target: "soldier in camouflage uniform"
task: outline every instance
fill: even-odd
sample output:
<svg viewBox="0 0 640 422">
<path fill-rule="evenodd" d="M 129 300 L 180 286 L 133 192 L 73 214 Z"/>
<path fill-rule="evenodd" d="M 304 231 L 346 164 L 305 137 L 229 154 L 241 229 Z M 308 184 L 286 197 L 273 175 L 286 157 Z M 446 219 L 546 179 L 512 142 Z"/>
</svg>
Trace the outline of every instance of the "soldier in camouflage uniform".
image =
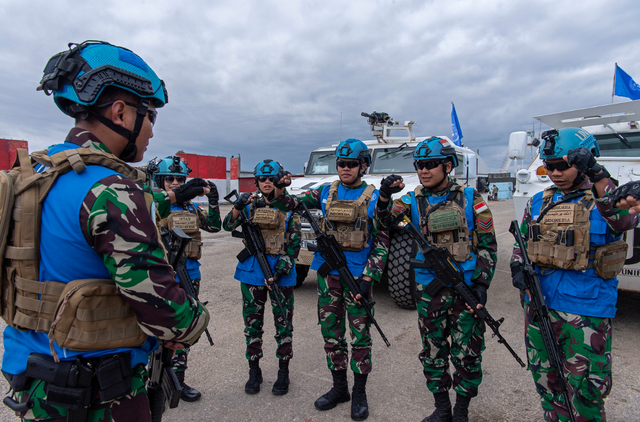
<svg viewBox="0 0 640 422">
<path fill-rule="evenodd" d="M 158 338 L 165 341 L 166 346 L 175 349 L 194 343 L 207 326 L 210 315 L 201 303 L 188 297 L 175 280 L 174 272 L 165 259 L 165 254 L 150 207 L 152 201 L 149 189 L 106 167 L 91 164 L 81 171 L 70 171 L 57 178 L 42 205 L 39 258 L 39 277 L 33 283 L 46 285 L 72 283 L 86 279 L 104 279 L 116 288 L 116 294 L 129 310 L 125 312 L 133 317 L 133 331 L 143 331 L 142 342 L 126 347 L 85 351 L 62 348 L 39 329 L 20 330 L 8 325 L 4 332 L 3 373 L 14 389 L 21 383 L 16 400 L 25 404 L 17 413 L 26 420 L 62 421 L 66 419 L 96 421 L 151 421 L 151 415 L 146 390 L 148 356 L 158 345 Z M 77 121 L 63 144 L 55 145 L 48 150 L 49 156 L 62 152 L 71 156 L 77 149 L 132 169 L 123 162 L 140 162 L 151 137 L 158 108 L 168 102 L 164 84 L 142 59 L 129 50 L 100 42 L 86 42 L 80 45 L 70 44 L 70 50 L 54 56 L 47 66 L 39 88 L 53 94 L 57 107 Z M 72 395 L 78 367 L 95 371 L 91 377 L 94 383 L 87 414 L 50 403 L 55 385 L 58 398 L 68 405 L 77 400 Z M 174 191 L 156 195 L 159 211 L 167 212 L 172 202 L 182 202 L 208 191 L 199 180 Z M 53 384 L 26 377 L 27 359 L 38 357 L 59 369 L 60 373 Z M 118 380 L 117 397 L 101 401 L 102 389 Z M 98 375 L 102 367 L 108 377 L 108 381 Z M 99 84 L 105 71 L 112 76 Z M 113 370 L 105 368 L 106 363 L 117 364 Z M 60 364 L 53 362 L 52 355 L 62 360 Z M 7 305 L 3 301 L 3 317 Z"/>
<path fill-rule="evenodd" d="M 620 240 L 623 232 L 636 226 L 637 217 L 624 210 L 613 208 L 606 194 L 616 188 L 617 183 L 595 159 L 599 154 L 599 147 L 593 135 L 575 127 L 544 132 L 540 155 L 554 185 L 535 195 L 527 203 L 520 229 L 531 261 L 535 264 L 553 328 L 561 353 L 564 374 L 568 379 L 571 401 L 577 421 L 606 421 L 604 400 L 610 392 L 612 384 L 611 367 L 612 320 L 616 312 L 618 273 L 623 267 L 626 256 L 626 242 Z M 527 295 L 525 302 L 525 339 L 530 367 L 546 421 L 570 421 L 569 411 L 558 382 L 557 370 L 551 368 L 537 321 L 532 316 L 531 306 Z M 515 247 L 511 265 L 514 286 L 525 292 L 521 250 Z M 598 257 L 601 265 L 597 265 L 594 258 Z M 610 252 L 600 256 L 607 248 Z"/>
<path fill-rule="evenodd" d="M 486 303 L 488 289 L 494 274 L 497 257 L 497 244 L 491 212 L 479 193 L 474 188 L 464 188 L 451 180 L 449 174 L 458 164 L 455 150 L 447 140 L 435 137 L 421 142 L 416 148 L 414 154 L 414 165 L 422 185 L 390 204 L 391 194 L 400 192 L 404 185 L 400 176 L 392 175 L 382 180 L 377 210 L 378 217 L 387 225 L 403 210 L 435 245 L 447 247 L 464 272 L 465 281 L 476 295 L 481 307 Z M 485 323 L 474 316 L 472 311 L 450 286 L 437 290 L 429 289 L 434 276 L 428 268 L 415 268 L 416 298 L 423 349 L 419 356 L 423 365 L 428 389 L 434 394 L 436 410 L 422 422 L 468 421 L 468 407 L 471 399 L 478 394 L 478 388 L 482 380 L 481 355 L 484 348 Z M 457 396 L 452 418 L 451 404 L 448 393 L 452 386 Z M 453 364 L 455 371 L 452 377 L 449 371 L 449 358 Z M 418 259 L 423 258 L 419 252 Z"/>
<path fill-rule="evenodd" d="M 224 220 L 224 229 L 231 232 L 241 224 L 240 211 L 245 209 L 250 219 L 259 224 L 267 250 L 267 258 L 282 294 L 280 300 L 286 314 L 284 315 L 277 304 L 274 291 L 267 287 L 264 275 L 255 256 L 246 256 L 238 264 L 234 278 L 240 281 L 243 300 L 243 317 L 245 325 L 246 355 L 250 368 L 250 375 L 245 387 L 245 393 L 250 394 L 258 393 L 263 379 L 259 361 L 263 356 L 262 341 L 265 306 L 268 294 L 270 298 L 276 332 L 275 339 L 278 345 L 276 355 L 279 360 L 278 376 L 271 392 L 276 395 L 285 395 L 289 388 L 289 363 L 293 355 L 292 344 L 294 296 L 293 291 L 296 281 L 295 260 L 298 256 L 300 245 L 300 221 L 299 216 L 274 209 L 270 201 L 273 197 L 274 184 L 283 172 L 282 165 L 272 160 L 265 160 L 257 165 L 254 170 L 255 181 L 260 195 L 256 197 L 249 193 L 243 193 Z M 278 224 L 271 224 L 275 219 Z"/>
<path fill-rule="evenodd" d="M 372 369 L 370 328 L 371 322 L 357 300 L 363 297 L 371 297 L 372 282 L 380 280 L 386 263 L 389 243 L 388 233 L 380 228 L 374 214 L 378 191 L 360 179 L 370 164 L 370 152 L 364 143 L 356 139 L 349 139 L 339 144 L 336 150 L 336 165 L 340 181 L 294 197 L 281 189 L 276 189 L 276 197 L 272 202 L 275 206 L 284 210 L 295 210 L 302 201 L 309 207 L 323 210 L 323 230 L 335 236 L 344 251 L 350 271 L 359 283 L 359 292 L 351 292 L 335 270 L 327 271 L 322 255 L 317 251 L 310 269 L 318 271 L 318 306 L 319 322 L 324 340 L 328 366 L 332 373 L 333 385 L 331 390 L 315 401 L 315 408 L 324 411 L 350 400 L 347 380 L 348 354 L 345 325 L 348 321 L 352 342 L 351 369 L 354 373 L 354 382 L 351 412 L 352 420 L 365 420 L 369 414 L 366 393 L 367 378 Z M 354 204 L 357 218 L 356 222 L 346 222 L 342 217 Z M 285 175 L 284 184 L 290 183 L 290 178 Z M 334 203 L 338 209 L 334 214 Z"/>
<path fill-rule="evenodd" d="M 200 229 L 213 233 L 220 231 L 221 225 L 220 212 L 218 203 L 219 197 L 216 185 L 209 180 L 208 184 L 210 191 L 206 194 L 209 204 L 208 212 L 205 216 L 194 203 L 190 201 L 180 204 L 175 203 L 171 204 L 171 215 L 161 221 L 170 230 L 174 225 L 183 229 L 187 235 L 193 236 L 186 250 L 186 266 L 191 280 L 196 291 L 199 292 L 201 277 L 199 260 L 202 253 L 202 243 L 200 239 Z M 170 192 L 185 184 L 187 177 L 192 170 L 188 166 L 178 155 L 160 160 L 157 164 L 154 159 L 147 165 L 147 173 L 153 173 L 156 185 L 165 191 Z M 189 347 L 176 351 L 173 359 L 174 371 L 182 387 L 181 399 L 190 402 L 196 401 L 201 397 L 201 393 L 185 383 L 185 373 L 188 366 L 188 359 Z M 187 220 L 184 216 L 185 211 L 194 216 Z M 176 215 L 177 223 L 171 217 Z M 193 219 L 197 219 L 198 223 L 194 224 Z"/>
</svg>

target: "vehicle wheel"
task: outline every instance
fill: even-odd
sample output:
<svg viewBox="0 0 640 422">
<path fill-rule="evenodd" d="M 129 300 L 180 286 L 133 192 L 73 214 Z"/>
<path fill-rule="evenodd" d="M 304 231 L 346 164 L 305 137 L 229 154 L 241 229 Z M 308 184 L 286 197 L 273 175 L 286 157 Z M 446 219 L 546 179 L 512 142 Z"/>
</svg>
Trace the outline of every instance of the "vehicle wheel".
<svg viewBox="0 0 640 422">
<path fill-rule="evenodd" d="M 407 309 L 415 309 L 415 280 L 412 272 L 410 268 L 410 259 L 413 246 L 413 240 L 408 233 L 396 231 L 392 233 L 387 264 L 388 289 L 392 298 L 399 307 Z"/>
<path fill-rule="evenodd" d="M 296 265 L 296 272 L 297 276 L 295 288 L 297 288 L 301 286 L 306 278 L 309 272 L 310 267 L 305 265 Z"/>
</svg>

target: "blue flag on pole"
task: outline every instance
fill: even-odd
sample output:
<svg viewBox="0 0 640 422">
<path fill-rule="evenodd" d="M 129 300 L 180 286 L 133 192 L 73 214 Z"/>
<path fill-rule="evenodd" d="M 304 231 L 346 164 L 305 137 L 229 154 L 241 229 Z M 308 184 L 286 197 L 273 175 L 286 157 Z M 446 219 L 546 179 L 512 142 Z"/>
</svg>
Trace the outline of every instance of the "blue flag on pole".
<svg viewBox="0 0 640 422">
<path fill-rule="evenodd" d="M 635 100 L 640 99 L 640 87 L 626 72 L 616 65 L 615 80 L 614 94 L 618 96 L 625 97 Z"/>
<path fill-rule="evenodd" d="M 456 111 L 454 103 L 452 103 L 451 121 L 452 131 L 452 140 L 454 144 L 458 146 L 462 146 L 461 140 L 463 137 Z"/>
</svg>

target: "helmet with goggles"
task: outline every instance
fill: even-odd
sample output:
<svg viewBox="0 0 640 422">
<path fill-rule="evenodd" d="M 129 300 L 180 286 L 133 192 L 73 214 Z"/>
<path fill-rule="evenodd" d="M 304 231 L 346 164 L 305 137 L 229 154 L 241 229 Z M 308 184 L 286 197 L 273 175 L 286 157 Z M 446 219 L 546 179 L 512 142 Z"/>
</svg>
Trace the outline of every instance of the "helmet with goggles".
<svg viewBox="0 0 640 422">
<path fill-rule="evenodd" d="M 542 142 L 539 148 L 540 157 L 544 160 L 562 159 L 570 150 L 585 147 L 590 150 L 594 157 L 599 157 L 599 146 L 594 136 L 586 130 L 575 127 L 570 127 L 557 130 L 554 129 L 543 132 L 541 136 Z"/>
<path fill-rule="evenodd" d="M 156 159 L 150 161 L 147 167 L 147 171 L 153 175 L 155 183 L 159 187 L 164 188 L 164 176 L 184 177 L 186 179 L 193 170 L 183 161 L 182 161 L 180 156 L 169 156 L 157 162 Z"/>
<path fill-rule="evenodd" d="M 335 154 L 338 160 L 343 159 L 356 159 L 365 162 L 369 167 L 371 163 L 370 156 L 370 151 L 365 143 L 357 139 L 352 138 L 341 142 L 336 149 Z"/>
<path fill-rule="evenodd" d="M 443 163 L 450 160 L 453 164 L 453 168 L 458 166 L 458 161 L 455 148 L 452 146 L 451 141 L 438 137 L 432 137 L 419 143 L 416 148 L 413 155 L 415 161 L 424 160 L 435 160 L 440 159 Z"/>
</svg>

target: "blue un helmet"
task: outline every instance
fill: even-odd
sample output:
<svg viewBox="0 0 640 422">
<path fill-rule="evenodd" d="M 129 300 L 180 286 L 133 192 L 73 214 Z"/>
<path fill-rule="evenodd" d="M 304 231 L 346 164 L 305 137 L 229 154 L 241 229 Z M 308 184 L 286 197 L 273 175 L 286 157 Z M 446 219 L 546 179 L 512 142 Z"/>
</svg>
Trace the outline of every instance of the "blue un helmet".
<svg viewBox="0 0 640 422">
<path fill-rule="evenodd" d="M 450 141 L 439 137 L 432 137 L 419 143 L 415 150 L 413 155 L 414 159 L 414 167 L 416 166 L 415 162 L 421 160 L 431 160 L 440 159 L 443 163 L 449 160 L 452 162 L 454 168 L 458 166 L 458 161 L 455 148 L 452 145 Z"/>
<path fill-rule="evenodd" d="M 155 159 L 150 161 L 146 170 L 154 175 L 154 180 L 157 186 L 164 189 L 164 177 L 167 176 L 176 176 L 174 177 L 182 176 L 186 179 L 193 170 L 178 156 L 169 156 L 156 163 Z"/>
<path fill-rule="evenodd" d="M 86 119 L 89 113 L 107 127 L 128 139 L 129 143 L 120 156 L 124 161 L 132 161 L 136 154 L 135 142 L 151 102 L 158 108 L 162 107 L 169 101 L 164 83 L 142 59 L 130 50 L 100 41 L 86 41 L 80 44 L 70 43 L 69 50 L 54 55 L 45 66 L 43 77 L 37 90 L 42 90 L 48 95 L 53 94 L 56 105 L 68 116 Z M 110 86 L 130 92 L 141 98 L 138 104 L 128 104 L 137 107 L 137 117 L 133 131 L 120 127 L 91 108 L 106 88 Z M 149 118 L 155 120 L 154 115 Z"/>
<path fill-rule="evenodd" d="M 599 157 L 600 153 L 599 146 L 594 136 L 586 130 L 575 127 L 569 127 L 558 130 L 549 130 L 542 133 L 541 137 L 543 141 L 539 148 L 540 157 L 544 160 L 562 159 L 570 150 L 585 147 L 590 150 L 594 157 Z"/>
<path fill-rule="evenodd" d="M 370 167 L 371 163 L 370 155 L 371 153 L 366 144 L 358 139 L 350 138 L 340 143 L 336 149 L 335 154 L 337 158 L 336 162 L 342 158 L 351 159 L 356 159 L 367 164 L 367 167 Z M 361 176 L 365 173 L 361 170 L 359 175 Z"/>
<path fill-rule="evenodd" d="M 275 176 L 284 168 L 278 162 L 270 159 L 267 159 L 257 164 L 254 170 L 254 175 L 256 178 L 262 176 Z"/>
</svg>

